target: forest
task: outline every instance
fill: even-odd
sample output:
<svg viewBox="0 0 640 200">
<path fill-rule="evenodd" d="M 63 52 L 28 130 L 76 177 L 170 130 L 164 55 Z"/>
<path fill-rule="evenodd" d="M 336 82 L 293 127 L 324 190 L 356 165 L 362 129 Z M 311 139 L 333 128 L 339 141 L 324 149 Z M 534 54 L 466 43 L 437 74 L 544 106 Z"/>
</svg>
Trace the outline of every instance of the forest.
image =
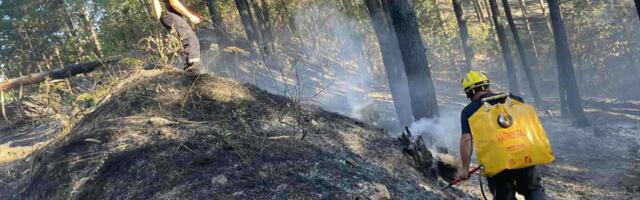
<svg viewBox="0 0 640 200">
<path fill-rule="evenodd" d="M 640 82 L 640 0 L 208 0 L 182 0 L 186 14 L 171 1 L 139 0 L 0 0 L 0 195 L 10 199 L 482 199 L 494 197 L 484 176 L 470 174 L 470 179 L 443 190 L 464 168 L 462 140 L 465 107 L 471 102 L 464 85 L 468 72 L 480 72 L 489 78 L 491 91 L 506 92 L 523 98 L 525 103 L 534 107 L 556 160 L 536 167 L 548 199 L 634 199 L 640 192 L 640 88 L 634 84 Z M 176 20 L 185 24 L 167 26 L 167 13 L 178 13 Z M 485 165 L 478 156 L 471 157 L 471 166 Z M 158 17 L 156 4 L 168 7 Z M 531 199 L 525 193 L 517 199 Z M 188 72 L 193 65 L 197 73 Z"/>
</svg>

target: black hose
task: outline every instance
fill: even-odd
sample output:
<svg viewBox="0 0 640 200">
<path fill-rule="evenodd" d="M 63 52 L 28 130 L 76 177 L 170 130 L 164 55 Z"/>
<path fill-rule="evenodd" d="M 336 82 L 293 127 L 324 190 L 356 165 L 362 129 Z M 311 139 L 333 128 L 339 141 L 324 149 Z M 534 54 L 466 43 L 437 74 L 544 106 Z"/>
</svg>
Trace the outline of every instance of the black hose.
<svg viewBox="0 0 640 200">
<path fill-rule="evenodd" d="M 488 200 L 487 199 L 485 195 L 485 193 L 483 187 L 482 180 L 482 176 L 478 176 L 479 183 L 481 191 L 482 197 L 483 195 L 484 200 Z"/>
</svg>

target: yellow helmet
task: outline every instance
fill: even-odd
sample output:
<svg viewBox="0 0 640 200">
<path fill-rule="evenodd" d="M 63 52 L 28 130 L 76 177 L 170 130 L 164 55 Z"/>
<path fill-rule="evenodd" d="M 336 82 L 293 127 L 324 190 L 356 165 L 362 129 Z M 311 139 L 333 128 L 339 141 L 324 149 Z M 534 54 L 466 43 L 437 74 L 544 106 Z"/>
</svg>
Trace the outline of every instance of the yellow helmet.
<svg viewBox="0 0 640 200">
<path fill-rule="evenodd" d="M 485 72 L 479 71 L 471 70 L 463 77 L 462 82 L 462 87 L 464 92 L 467 93 L 476 88 L 484 86 L 489 86 L 490 82 L 488 77 Z"/>
</svg>

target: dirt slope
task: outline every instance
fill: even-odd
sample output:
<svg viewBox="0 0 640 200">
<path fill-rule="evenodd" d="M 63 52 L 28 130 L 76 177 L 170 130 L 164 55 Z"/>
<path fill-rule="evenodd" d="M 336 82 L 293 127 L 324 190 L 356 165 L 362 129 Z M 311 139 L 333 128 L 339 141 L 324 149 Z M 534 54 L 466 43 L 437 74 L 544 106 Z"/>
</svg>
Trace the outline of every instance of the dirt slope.
<svg viewBox="0 0 640 200">
<path fill-rule="evenodd" d="M 254 87 L 205 75 L 198 77 L 185 77 L 182 73 L 148 69 L 131 75 L 111 95 L 107 95 L 92 112 L 88 114 L 69 131 L 48 146 L 26 158 L 2 165 L 6 170 L 1 174 L 0 195 L 14 199 L 167 199 L 185 198 L 230 199 L 342 199 L 368 198 L 387 189 L 393 199 L 416 199 L 469 198 L 459 191 L 444 193 L 437 190 L 440 186 L 426 179 L 409 165 L 398 144 L 383 132 L 353 120 L 309 106 L 297 107 L 285 98 L 269 94 Z"/>
</svg>

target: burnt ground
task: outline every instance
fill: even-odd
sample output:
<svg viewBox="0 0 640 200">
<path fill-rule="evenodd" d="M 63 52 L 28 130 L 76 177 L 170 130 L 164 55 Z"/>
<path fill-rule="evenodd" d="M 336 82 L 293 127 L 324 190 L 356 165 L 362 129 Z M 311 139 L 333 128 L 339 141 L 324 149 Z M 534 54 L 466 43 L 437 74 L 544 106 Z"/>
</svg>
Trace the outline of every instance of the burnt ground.
<svg viewBox="0 0 640 200">
<path fill-rule="evenodd" d="M 0 136 L 2 143 L 0 150 L 4 158 L 0 164 L 0 195 L 7 199 L 182 199 L 363 199 L 379 192 L 375 185 L 382 184 L 394 199 L 449 199 L 472 198 L 457 190 L 439 192 L 440 183 L 428 180 L 410 165 L 407 157 L 402 154 L 400 145 L 383 131 L 357 121 L 311 106 L 297 106 L 286 98 L 269 94 L 252 86 L 210 76 L 188 77 L 182 73 L 163 70 L 139 70 L 122 79 L 120 84 L 68 128 L 52 127 L 49 132 L 17 125 L 5 126 Z M 57 123 L 55 119 L 42 118 L 31 124 Z"/>
<path fill-rule="evenodd" d="M 117 199 L 140 198 L 166 199 L 187 198 L 232 199 L 345 199 L 366 198 L 377 192 L 375 184 L 384 184 L 393 199 L 476 199 L 481 198 L 477 178 L 447 192 L 438 191 L 442 183 L 428 180 L 412 167 L 397 141 L 382 130 L 352 119 L 312 106 L 297 106 L 287 98 L 270 94 L 253 86 L 207 75 L 196 78 L 168 70 L 145 70 L 137 69 L 119 75 L 112 87 L 93 104 L 72 115 L 75 120 L 69 121 L 57 114 L 48 114 L 0 125 L 0 195 L 9 199 Z M 543 182 L 551 199 L 634 199 L 640 191 L 640 122 L 640 101 L 595 99 L 585 99 L 585 110 L 593 125 L 585 128 L 574 128 L 568 120 L 557 116 L 558 108 L 552 107 L 550 116 L 545 109 L 539 112 L 558 160 L 542 168 Z M 465 105 L 465 98 L 455 93 L 456 83 L 438 80 L 437 85 L 440 105 L 455 110 Z M 389 113 L 388 98 L 380 98 L 379 113 Z M 548 105 L 558 105 L 551 98 Z"/>
</svg>

